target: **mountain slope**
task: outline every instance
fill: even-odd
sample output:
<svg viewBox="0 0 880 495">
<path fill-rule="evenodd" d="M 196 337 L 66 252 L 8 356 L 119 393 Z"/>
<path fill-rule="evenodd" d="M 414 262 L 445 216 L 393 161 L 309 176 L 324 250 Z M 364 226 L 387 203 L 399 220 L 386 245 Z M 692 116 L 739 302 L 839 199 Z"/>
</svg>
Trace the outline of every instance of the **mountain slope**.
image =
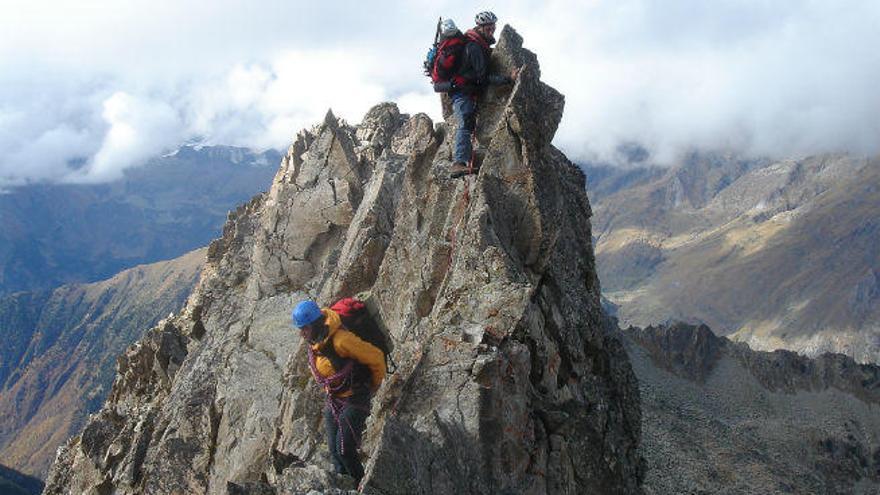
<svg viewBox="0 0 880 495">
<path fill-rule="evenodd" d="M 623 332 L 627 349 L 639 380 L 642 402 L 643 439 L 642 452 L 647 461 L 646 493 L 726 493 L 730 494 L 781 493 L 875 494 L 880 487 L 880 367 L 856 364 L 850 357 L 828 354 L 812 359 L 784 351 L 769 353 L 754 351 L 743 344 L 716 337 L 707 327 L 678 324 L 669 327 L 633 328 Z"/>
<path fill-rule="evenodd" d="M 353 489 L 350 480 L 332 475 L 321 425 L 322 393 L 310 378 L 304 344 L 290 327 L 290 308 L 301 298 L 313 297 L 324 303 L 368 288 L 393 342 L 398 371 L 378 391 L 362 449 L 366 457 L 366 492 L 391 493 L 640 493 L 641 462 L 637 454 L 640 423 L 637 386 L 621 344 L 605 332 L 590 238 L 590 212 L 582 173 L 550 144 L 563 113 L 563 96 L 542 82 L 536 55 L 522 48 L 522 38 L 506 26 L 492 55 L 499 72 L 526 65 L 514 87 L 494 88 L 483 100 L 478 134 L 483 160 L 479 177 L 453 181 L 445 178 L 451 163 L 451 134 L 448 123 L 436 127 L 426 115 L 402 116 L 392 103 L 375 106 L 356 128 L 328 115 L 321 126 L 297 136 L 269 192 L 234 211 L 221 238 L 211 244 L 201 280 L 181 314 L 162 322 L 120 358 L 117 377 L 107 403 L 62 450 L 50 474 L 46 494 L 95 491 L 122 493 L 302 493 Z"/>
<path fill-rule="evenodd" d="M 281 155 L 273 150 L 258 154 L 243 149 L 227 147 L 183 147 L 175 154 L 155 159 L 143 166 L 127 170 L 123 178 L 112 183 L 92 185 L 63 185 L 37 184 L 16 188 L 0 196 L 0 294 L 51 289 L 66 283 L 91 282 L 108 278 L 122 270 L 136 265 L 174 258 L 206 245 L 218 235 L 229 210 L 263 190 L 270 181 Z"/>
<path fill-rule="evenodd" d="M 0 457 L 7 464 L 31 475 L 44 477 L 54 457 L 56 448 L 83 425 L 88 414 L 96 411 L 106 397 L 112 382 L 116 355 L 141 336 L 144 328 L 156 322 L 161 316 L 178 310 L 194 285 L 206 254 L 203 248 L 171 261 L 141 266 L 124 271 L 108 280 L 90 284 L 70 285 L 39 293 L 19 293 L 0 299 L 0 327 L 5 343 L 0 350 Z"/>
<path fill-rule="evenodd" d="M 789 348 L 814 355 L 824 351 L 844 352 L 861 361 L 880 361 L 880 252 L 875 248 L 880 242 L 880 162 L 837 154 L 771 163 L 741 162 L 731 158 L 709 166 L 674 168 L 660 178 L 616 191 L 596 201 L 597 257 L 606 297 L 619 306 L 619 317 L 626 323 L 644 325 L 673 319 L 704 321 L 723 335 L 733 334 L 758 349 Z"/>
<path fill-rule="evenodd" d="M 6 467 L 0 464 L 0 494 L 7 495 L 37 495 L 42 492 L 44 485 L 39 479 L 28 476 Z"/>
</svg>

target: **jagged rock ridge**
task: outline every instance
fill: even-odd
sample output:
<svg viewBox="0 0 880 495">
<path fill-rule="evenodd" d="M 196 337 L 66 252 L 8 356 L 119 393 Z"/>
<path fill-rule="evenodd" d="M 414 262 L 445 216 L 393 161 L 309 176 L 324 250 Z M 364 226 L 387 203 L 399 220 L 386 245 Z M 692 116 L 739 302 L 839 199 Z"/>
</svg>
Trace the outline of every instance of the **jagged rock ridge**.
<svg viewBox="0 0 880 495">
<path fill-rule="evenodd" d="M 856 363 L 852 358 L 842 354 L 828 353 L 812 358 L 785 350 L 770 352 L 754 351 L 745 344 L 717 336 L 705 325 L 697 326 L 679 322 L 668 326 L 649 327 L 645 329 L 631 327 L 624 331 L 630 338 L 638 342 L 650 355 L 656 364 L 681 377 L 704 383 L 724 355 L 734 358 L 760 383 L 769 390 L 790 393 L 801 391 L 819 391 L 832 388 L 849 393 L 868 403 L 880 404 L 880 366 Z"/>
<path fill-rule="evenodd" d="M 622 345 L 609 335 L 600 308 L 583 174 L 549 143 L 562 116 L 563 96 L 540 81 L 538 61 L 512 29 L 504 28 L 492 60 L 498 71 L 526 65 L 516 86 L 491 89 L 481 105 L 478 135 L 483 168 L 478 178 L 453 182 L 445 179 L 451 156 L 449 124 L 434 125 L 426 115 L 402 116 L 392 103 L 375 106 L 356 128 L 329 115 L 320 126 L 299 135 L 284 158 L 270 191 L 231 213 L 222 238 L 211 244 L 201 281 L 182 313 L 161 323 L 119 359 L 118 376 L 106 405 L 59 453 L 48 482 L 46 493 L 292 493 L 353 488 L 330 474 L 320 417 L 321 395 L 309 378 L 303 344 L 289 327 L 289 311 L 295 301 L 308 296 L 324 301 L 370 289 L 391 336 L 399 369 L 378 392 L 362 448 L 367 457 L 366 492 L 379 493 L 639 493 L 643 471 L 638 453 L 640 413 L 636 382 Z"/>
<path fill-rule="evenodd" d="M 880 416 L 876 413 L 880 402 L 880 366 L 856 363 L 851 357 L 829 353 L 813 359 L 787 351 L 764 352 L 751 350 L 747 345 L 716 336 L 708 327 L 678 323 L 667 326 L 629 329 L 622 334 L 641 388 L 642 419 L 642 449 L 648 468 L 643 490 L 649 494 L 688 493 L 727 493 L 732 494 L 783 493 L 876 494 L 880 488 Z"/>
</svg>

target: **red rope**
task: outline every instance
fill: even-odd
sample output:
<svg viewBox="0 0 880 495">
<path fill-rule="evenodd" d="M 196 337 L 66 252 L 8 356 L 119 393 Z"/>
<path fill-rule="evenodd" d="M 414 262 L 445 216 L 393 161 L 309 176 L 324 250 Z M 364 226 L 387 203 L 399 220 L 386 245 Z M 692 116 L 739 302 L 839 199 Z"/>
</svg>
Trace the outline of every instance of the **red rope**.
<svg viewBox="0 0 880 495">
<path fill-rule="evenodd" d="M 324 389 L 328 396 L 342 392 L 351 387 L 351 377 L 354 365 L 353 360 L 348 360 L 347 364 L 340 370 L 326 378 L 317 371 L 315 352 L 310 346 L 308 350 L 309 358 L 309 363 L 311 371 L 315 379 Z"/>
<path fill-rule="evenodd" d="M 460 223 L 469 204 L 470 198 L 470 177 L 474 174 L 474 169 L 476 153 L 476 132 L 471 132 L 472 150 L 468 165 L 468 174 L 464 177 L 465 183 L 465 187 L 459 204 L 462 212 L 458 222 Z M 457 224 L 452 227 L 450 235 L 450 248 L 448 258 L 448 262 L 451 267 L 453 251 L 455 251 L 457 239 L 457 229 L 458 225 Z"/>
<path fill-rule="evenodd" d="M 473 174 L 475 162 L 477 141 L 476 140 L 476 129 L 471 134 L 471 140 L 472 150 L 470 158 L 468 164 L 468 169 L 469 175 Z"/>
<path fill-rule="evenodd" d="M 343 425 L 340 419 L 343 409 L 347 405 L 361 409 L 367 408 L 349 403 L 348 398 L 339 398 L 334 395 L 351 388 L 351 383 L 354 364 L 353 360 L 348 360 L 347 364 L 340 370 L 328 377 L 323 376 L 317 371 L 315 351 L 309 346 L 308 352 L 310 369 L 317 382 L 323 387 L 326 393 L 326 405 L 330 410 L 337 425 L 337 436 L 340 454 L 344 454 Z M 347 425 L 355 440 L 356 448 L 360 447 L 361 439 L 350 423 L 346 420 Z"/>
</svg>

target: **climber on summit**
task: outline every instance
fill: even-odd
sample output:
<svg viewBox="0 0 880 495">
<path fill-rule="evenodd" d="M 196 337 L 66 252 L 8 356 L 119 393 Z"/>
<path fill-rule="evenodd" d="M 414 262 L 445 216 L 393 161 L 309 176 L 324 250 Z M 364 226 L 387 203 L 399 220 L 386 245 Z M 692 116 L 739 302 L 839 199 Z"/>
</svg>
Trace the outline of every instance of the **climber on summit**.
<svg viewBox="0 0 880 495">
<path fill-rule="evenodd" d="M 471 139 L 476 127 L 477 98 L 491 85 L 512 84 L 519 74 L 519 68 L 513 69 L 509 76 L 498 74 L 488 74 L 488 67 L 491 54 L 491 47 L 495 42 L 494 34 L 496 27 L 497 17 L 491 11 L 479 12 L 475 17 L 476 26 L 465 34 L 466 40 L 461 60 L 452 79 L 452 87 L 449 91 L 457 126 L 454 138 L 454 162 L 449 173 L 452 179 L 479 172 L 479 166 L 472 161 L 473 149 Z"/>
<path fill-rule="evenodd" d="M 386 374 L 385 357 L 381 350 L 344 327 L 339 314 L 330 308 L 321 309 L 314 301 L 307 300 L 299 303 L 292 312 L 293 324 L 300 329 L 301 335 L 310 345 L 308 349 L 310 368 L 317 383 L 323 387 L 327 395 L 327 401 L 324 412 L 324 420 L 331 460 L 337 473 L 350 475 L 359 483 L 365 472 L 357 451 L 370 409 L 371 396 L 377 391 Z"/>
</svg>

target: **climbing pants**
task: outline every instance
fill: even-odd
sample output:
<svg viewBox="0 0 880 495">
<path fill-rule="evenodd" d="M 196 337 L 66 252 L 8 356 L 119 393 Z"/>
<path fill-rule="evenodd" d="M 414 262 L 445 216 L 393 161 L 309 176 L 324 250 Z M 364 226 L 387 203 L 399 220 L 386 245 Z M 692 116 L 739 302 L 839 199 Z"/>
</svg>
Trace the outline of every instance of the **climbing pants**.
<svg viewBox="0 0 880 495">
<path fill-rule="evenodd" d="M 452 100 L 453 111 L 456 118 L 456 129 L 454 139 L 454 162 L 469 164 L 472 153 L 472 146 L 471 137 L 475 128 L 476 120 L 475 116 L 476 108 L 476 101 L 474 96 L 460 91 L 449 93 Z"/>
<path fill-rule="evenodd" d="M 364 468 L 358 457 L 358 448 L 365 426 L 366 420 L 369 414 L 369 405 L 355 404 L 345 401 L 336 405 L 338 414 L 334 414 L 333 406 L 329 404 L 324 409 L 324 420 L 331 460 L 337 473 L 349 475 L 359 482 L 364 474 Z"/>
</svg>

